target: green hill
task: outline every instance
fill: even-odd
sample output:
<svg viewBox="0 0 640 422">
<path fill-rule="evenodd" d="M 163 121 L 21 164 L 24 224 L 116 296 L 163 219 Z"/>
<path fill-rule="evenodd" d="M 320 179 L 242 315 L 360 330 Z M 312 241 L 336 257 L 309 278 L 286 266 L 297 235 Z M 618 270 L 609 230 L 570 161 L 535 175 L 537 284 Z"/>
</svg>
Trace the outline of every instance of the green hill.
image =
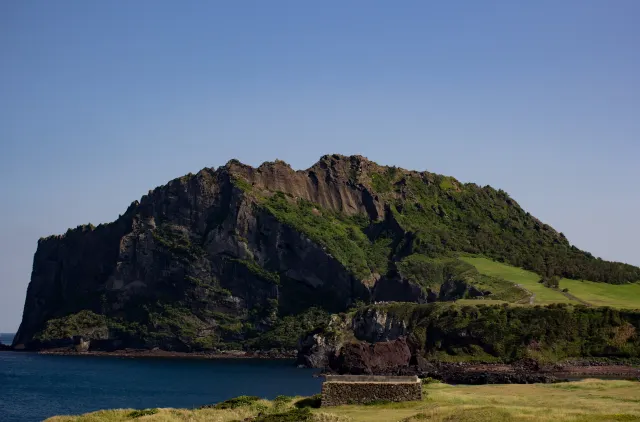
<svg viewBox="0 0 640 422">
<path fill-rule="evenodd" d="M 75 334 L 92 340 L 81 347 L 107 349 L 137 347 L 192 351 L 232 348 L 294 347 L 300 334 L 327 319 L 328 313 L 339 313 L 360 302 L 388 301 L 427 302 L 477 298 L 523 304 L 536 303 L 584 301 L 595 304 L 612 303 L 627 307 L 635 301 L 640 268 L 621 263 L 603 261 L 571 245 L 564 235 L 527 213 L 506 192 L 441 175 L 378 165 L 360 156 L 325 155 L 309 169 L 296 171 L 282 161 L 268 162 L 254 169 L 233 159 L 219 169 L 208 168 L 173 180 L 133 202 L 117 220 L 108 224 L 79 226 L 63 234 L 39 239 L 21 325 L 13 345 L 33 349 L 70 346 Z M 555 291 L 536 283 L 540 277 L 582 280 L 609 284 L 603 287 L 592 283 L 573 284 L 563 280 L 570 292 Z M 517 270 L 504 266 L 493 272 L 485 261 L 460 261 L 458 255 L 482 256 L 528 270 Z M 612 285 L 625 285 L 616 293 L 607 294 Z"/>
</svg>

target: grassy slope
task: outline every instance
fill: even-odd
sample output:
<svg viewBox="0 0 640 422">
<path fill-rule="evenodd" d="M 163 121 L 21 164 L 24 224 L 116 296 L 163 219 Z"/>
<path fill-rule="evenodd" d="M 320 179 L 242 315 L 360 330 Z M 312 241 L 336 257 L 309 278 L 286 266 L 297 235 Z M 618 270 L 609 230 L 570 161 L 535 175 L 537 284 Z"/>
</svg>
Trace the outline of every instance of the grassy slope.
<svg viewBox="0 0 640 422">
<path fill-rule="evenodd" d="M 499 277 L 520 285 L 535 294 L 535 304 L 568 303 L 577 303 L 564 296 L 561 292 L 550 289 L 538 283 L 540 276 L 534 273 L 529 271 L 493 261 L 485 258 L 477 257 L 461 257 L 460 259 L 473 265 L 477 268 L 480 273 L 493 276 Z"/>
<path fill-rule="evenodd" d="M 466 421 L 470 422 L 499 421 L 629 421 L 640 420 L 640 383 L 628 381 L 583 380 L 579 382 L 555 384 L 457 386 L 433 384 L 424 387 L 425 398 L 419 402 L 413 402 L 359 406 L 353 405 L 313 410 L 312 421 L 376 421 L 380 422 L 403 421 Z M 256 405 L 228 410 L 205 409 L 201 410 L 161 409 L 156 414 L 133 419 L 141 421 L 216 421 L 225 422 L 253 417 L 261 410 L 266 413 L 281 412 L 291 408 L 293 401 L 276 410 L 272 402 L 260 401 Z M 131 410 L 108 410 L 75 417 L 64 416 L 51 418 L 47 422 L 107 422 L 131 420 Z M 274 422 L 289 419 L 270 419 Z"/>
<path fill-rule="evenodd" d="M 624 285 L 612 285 L 588 281 L 584 281 L 565 279 L 560 279 L 560 288 L 568 288 L 569 292 L 579 298 L 595 306 L 609 306 L 623 308 L 631 308 L 636 309 L 640 308 L 640 283 L 636 283 Z"/>
<path fill-rule="evenodd" d="M 609 306 L 619 308 L 629 308 L 633 309 L 640 308 L 640 283 L 636 283 L 624 285 L 614 285 L 603 283 L 565 279 L 560 279 L 560 289 L 568 288 L 569 293 L 594 306 Z M 539 283 L 540 276 L 532 272 L 494 261 L 481 257 L 461 257 L 460 259 L 475 266 L 480 273 L 500 277 L 517 284 L 521 285 L 536 295 L 534 304 L 567 303 L 578 303 L 566 297 L 559 291 L 548 288 Z"/>
</svg>

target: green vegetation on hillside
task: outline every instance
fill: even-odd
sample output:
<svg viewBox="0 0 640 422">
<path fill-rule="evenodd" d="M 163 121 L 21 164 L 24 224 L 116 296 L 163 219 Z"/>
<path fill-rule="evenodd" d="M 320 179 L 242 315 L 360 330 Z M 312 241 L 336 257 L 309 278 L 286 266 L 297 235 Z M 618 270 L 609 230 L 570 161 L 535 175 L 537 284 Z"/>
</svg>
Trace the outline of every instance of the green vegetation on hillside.
<svg viewBox="0 0 640 422">
<path fill-rule="evenodd" d="M 481 187 L 472 183 L 462 184 L 452 177 L 425 172 L 411 172 L 394 167 L 372 167 L 369 174 L 363 174 L 360 168 L 350 167 L 347 171 L 350 183 L 358 183 L 363 180 L 385 207 L 403 232 L 395 235 L 409 235 L 411 252 L 434 257 L 446 255 L 452 252 L 479 254 L 533 271 L 541 276 L 554 276 L 618 284 L 640 281 L 640 268 L 621 263 L 603 261 L 571 245 L 564 235 L 538 220 L 525 211 L 504 191 L 494 189 L 489 186 Z M 328 249 L 348 270 L 361 279 L 367 279 L 373 272 L 385 275 L 389 262 L 401 257 L 394 257 L 390 248 L 390 239 L 380 239 L 367 230 L 378 223 L 363 216 L 350 217 L 324 209 L 316 204 L 281 192 L 253 191 L 253 186 L 240 176 L 232 176 L 233 183 L 246 193 L 253 192 L 253 196 L 278 219 L 298 230 Z"/>
<path fill-rule="evenodd" d="M 204 252 L 201 247 L 191 242 L 188 234 L 175 228 L 169 224 L 162 224 L 152 231 L 153 239 L 175 257 L 178 259 L 187 260 L 193 260 L 203 256 Z"/>
<path fill-rule="evenodd" d="M 394 216 L 402 227 L 415 235 L 414 252 L 436 256 L 452 251 L 480 254 L 531 270 L 541 275 L 555 275 L 575 279 L 585 279 L 616 284 L 640 281 L 640 268 L 625 264 L 598 260 L 588 253 L 571 246 L 563 234 L 542 223 L 523 210 L 506 192 L 488 187 L 480 187 L 474 184 L 461 184 L 453 178 L 429 173 L 403 173 L 396 171 L 389 181 L 390 175 L 372 177 L 374 181 L 383 178 L 385 189 L 390 185 L 394 187 L 394 193 L 382 193 L 391 206 Z M 381 182 L 375 182 L 374 187 L 381 186 Z"/>
<path fill-rule="evenodd" d="M 237 262 L 243 265 L 251 272 L 257 276 L 272 283 L 276 285 L 280 285 L 280 278 L 278 273 L 272 272 L 267 270 L 262 267 L 257 263 L 251 260 L 234 259 L 231 261 Z"/>
<path fill-rule="evenodd" d="M 435 303 L 423 305 L 404 303 L 393 303 L 385 305 L 372 305 L 359 310 L 353 318 L 364 318 L 372 308 L 385 313 L 396 321 L 403 320 L 408 328 L 409 339 L 425 356 L 448 360 L 502 361 L 509 362 L 524 358 L 531 358 L 554 361 L 559 359 L 575 357 L 601 357 L 640 358 L 640 312 L 617 310 L 609 308 L 592 308 L 579 305 L 556 304 L 545 306 L 516 306 L 479 304 L 475 305 L 462 305 L 447 303 Z"/>
<path fill-rule="evenodd" d="M 455 258 L 432 258 L 422 255 L 414 254 L 405 258 L 397 264 L 398 270 L 402 276 L 425 290 L 429 290 L 438 293 L 441 286 L 445 283 L 459 284 L 461 289 L 472 287 L 476 289 L 476 292 L 483 293 L 482 299 L 500 300 L 511 302 L 529 302 L 529 292 L 501 278 L 482 274 L 471 264 Z M 473 296 L 467 291 L 454 297 L 468 297 Z M 440 299 L 446 300 L 448 298 L 441 293 Z"/>
<path fill-rule="evenodd" d="M 47 322 L 45 327 L 34 339 L 45 342 L 60 339 L 69 338 L 75 335 L 81 335 L 96 338 L 104 338 L 108 337 L 107 318 L 103 315 L 96 314 L 88 310 L 84 310 L 77 313 L 59 318 L 51 319 Z"/>
<path fill-rule="evenodd" d="M 339 261 L 351 272 L 360 279 L 368 279 L 373 271 L 382 274 L 386 272 L 390 240 L 383 237 L 372 243 L 362 230 L 368 226 L 368 220 L 363 216 L 348 217 L 323 209 L 319 206 L 305 200 L 292 198 L 281 192 L 278 192 L 263 200 L 263 206 L 279 220 L 303 233 L 311 239 L 328 249 L 335 258 Z"/>
<path fill-rule="evenodd" d="M 256 338 L 250 340 L 246 343 L 250 348 L 255 349 L 267 350 L 273 348 L 283 348 L 291 350 L 295 349 L 298 345 L 299 339 L 309 332 L 324 327 L 328 324 L 330 317 L 328 313 L 320 308 L 310 308 L 306 311 L 297 315 L 286 316 L 278 320 L 272 329 Z"/>
<path fill-rule="evenodd" d="M 182 409 L 154 409 L 138 420 L 145 421 L 210 421 L 227 422 L 243 420 L 247 421 L 296 422 L 312 421 L 319 422 L 406 422 L 419 421 L 448 422 L 482 422 L 531 421 L 552 422 L 575 421 L 588 422 L 640 420 L 640 383 L 629 381 L 584 380 L 579 382 L 552 384 L 458 386 L 435 383 L 423 385 L 423 401 L 317 408 L 297 407 L 300 403 L 314 401 L 298 397 L 289 401 L 279 400 L 257 400 L 232 408 L 218 409 L 214 406 L 192 410 Z M 131 420 L 132 409 L 98 411 L 80 416 L 58 416 L 48 419 L 47 422 L 115 422 Z"/>
</svg>

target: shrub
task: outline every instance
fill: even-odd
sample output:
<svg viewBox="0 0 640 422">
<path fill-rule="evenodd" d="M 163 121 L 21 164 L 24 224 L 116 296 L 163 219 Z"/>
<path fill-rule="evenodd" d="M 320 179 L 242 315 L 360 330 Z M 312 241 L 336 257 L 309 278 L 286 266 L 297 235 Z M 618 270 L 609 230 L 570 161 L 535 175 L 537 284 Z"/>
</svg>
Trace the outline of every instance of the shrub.
<svg viewBox="0 0 640 422">
<path fill-rule="evenodd" d="M 321 394 L 317 394 L 310 397 L 305 398 L 298 401 L 294 404 L 295 407 L 300 409 L 305 408 L 320 408 L 321 404 Z"/>
<path fill-rule="evenodd" d="M 280 319 L 271 330 L 252 340 L 248 343 L 251 348 L 267 350 L 266 349 L 276 348 L 295 349 L 301 337 L 309 332 L 327 325 L 329 321 L 329 314 L 322 309 L 313 307 L 300 314 L 287 316 Z"/>
<path fill-rule="evenodd" d="M 80 312 L 56 319 L 52 319 L 48 321 L 44 330 L 36 335 L 35 338 L 42 341 L 69 338 L 75 335 L 80 335 L 98 339 L 108 337 L 107 319 L 104 315 L 100 315 L 88 310 L 82 310 Z"/>
<path fill-rule="evenodd" d="M 541 283 L 546 287 L 552 288 L 556 288 L 556 290 L 559 286 L 559 280 L 560 280 L 558 276 L 554 276 L 550 277 L 543 277 L 540 281 L 539 279 L 539 283 Z"/>
<path fill-rule="evenodd" d="M 293 397 L 284 395 L 279 395 L 273 400 L 275 403 L 280 404 L 288 403 L 293 400 Z"/>
<path fill-rule="evenodd" d="M 130 418 L 137 418 L 156 414 L 160 411 L 156 408 L 151 408 L 149 409 L 135 410 L 126 415 Z"/>
<path fill-rule="evenodd" d="M 200 407 L 200 409 L 210 408 L 221 409 L 233 409 L 237 408 L 251 405 L 260 399 L 260 397 L 254 396 L 248 396 L 245 395 L 237 397 L 212 405 L 205 405 Z"/>
</svg>

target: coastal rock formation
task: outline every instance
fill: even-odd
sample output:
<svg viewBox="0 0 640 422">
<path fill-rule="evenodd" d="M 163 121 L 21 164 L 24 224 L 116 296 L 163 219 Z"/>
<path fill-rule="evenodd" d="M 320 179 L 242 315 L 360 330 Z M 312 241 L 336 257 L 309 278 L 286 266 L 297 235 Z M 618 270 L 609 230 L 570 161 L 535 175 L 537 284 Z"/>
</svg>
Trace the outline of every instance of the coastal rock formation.
<svg viewBox="0 0 640 422">
<path fill-rule="evenodd" d="M 453 256 L 452 252 L 481 253 L 541 272 L 608 282 L 624 282 L 640 278 L 640 268 L 598 260 L 570 245 L 563 235 L 529 215 L 503 191 L 461 183 L 451 177 L 378 165 L 360 156 L 326 155 L 306 171 L 295 171 L 283 161 L 268 162 L 254 168 L 233 160 L 218 169 L 209 168 L 173 180 L 133 202 L 116 221 L 98 226 L 84 225 L 38 241 L 21 325 L 13 344 L 19 348 L 38 349 L 74 345 L 73 336 L 83 336 L 82 349 L 159 348 L 170 351 L 202 351 L 218 349 L 295 349 L 299 336 L 327 323 L 330 313 L 341 312 L 361 302 L 402 300 L 421 303 L 484 296 L 510 301 L 528 300 L 526 292 L 501 279 L 489 279 Z M 406 335 L 407 327 L 396 321 L 379 321 L 357 327 L 360 336 L 376 341 Z M 319 337 L 310 348 L 323 349 Z"/>
<path fill-rule="evenodd" d="M 412 354 L 405 338 L 400 338 L 392 341 L 377 342 L 372 344 L 362 342 L 345 344 L 339 352 L 331 357 L 329 361 L 329 367 L 334 371 L 341 374 L 348 374 L 361 375 L 397 373 L 399 369 L 408 368 L 411 360 Z"/>
</svg>

